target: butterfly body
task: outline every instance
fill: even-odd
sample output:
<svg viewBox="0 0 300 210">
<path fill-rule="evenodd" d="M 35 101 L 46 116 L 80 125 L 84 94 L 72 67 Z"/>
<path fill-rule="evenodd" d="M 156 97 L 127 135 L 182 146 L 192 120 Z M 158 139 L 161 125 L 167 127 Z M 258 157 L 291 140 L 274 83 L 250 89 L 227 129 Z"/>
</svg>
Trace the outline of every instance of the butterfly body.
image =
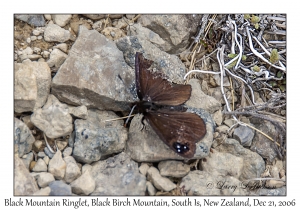
<svg viewBox="0 0 300 210">
<path fill-rule="evenodd" d="M 139 113 L 142 113 L 147 121 L 163 142 L 167 145 L 175 152 L 185 158 L 191 158 L 194 156 L 196 148 L 196 144 L 206 133 L 206 127 L 204 121 L 197 115 L 186 111 L 186 109 L 181 105 L 186 102 L 191 96 L 191 85 L 173 84 L 168 81 L 159 73 L 150 71 L 149 69 L 153 62 L 144 58 L 141 53 L 136 53 L 135 67 L 136 81 L 137 94 L 140 100 L 140 101 L 136 103 Z"/>
</svg>

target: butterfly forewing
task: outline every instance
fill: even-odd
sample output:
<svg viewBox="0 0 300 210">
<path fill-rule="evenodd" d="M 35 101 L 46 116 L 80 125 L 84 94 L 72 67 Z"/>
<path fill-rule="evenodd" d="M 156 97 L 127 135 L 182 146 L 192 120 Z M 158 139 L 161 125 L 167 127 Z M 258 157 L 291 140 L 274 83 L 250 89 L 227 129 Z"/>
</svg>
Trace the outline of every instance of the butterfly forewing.
<svg viewBox="0 0 300 210">
<path fill-rule="evenodd" d="M 177 84 L 173 85 L 165 79 L 163 77 L 160 73 L 150 71 L 149 68 L 153 62 L 144 58 L 141 53 L 137 53 L 135 59 L 136 75 L 136 79 L 137 93 L 140 100 L 152 102 L 158 105 L 168 105 L 173 106 L 180 105 L 187 101 L 190 97 L 191 93 L 191 85 L 185 85 Z"/>
<path fill-rule="evenodd" d="M 206 132 L 206 127 L 204 121 L 197 115 L 193 113 L 185 112 L 171 111 L 166 109 L 162 109 L 157 111 L 149 111 L 145 113 L 145 117 L 151 126 L 160 138 L 174 151 L 180 155 L 186 158 L 193 158 L 196 148 L 195 144 L 205 136 Z M 181 145 L 187 149 L 176 147 L 179 145 Z"/>
</svg>

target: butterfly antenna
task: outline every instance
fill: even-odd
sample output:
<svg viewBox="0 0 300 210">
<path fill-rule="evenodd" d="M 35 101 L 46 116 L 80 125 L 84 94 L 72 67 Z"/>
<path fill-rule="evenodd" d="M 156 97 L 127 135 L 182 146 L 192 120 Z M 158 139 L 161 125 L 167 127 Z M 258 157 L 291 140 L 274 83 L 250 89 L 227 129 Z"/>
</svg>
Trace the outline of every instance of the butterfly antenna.
<svg viewBox="0 0 300 210">
<path fill-rule="evenodd" d="M 124 125 L 125 128 L 130 118 L 129 116 L 131 116 L 132 113 L 136 106 L 135 104 L 132 108 L 128 117 Z"/>
</svg>

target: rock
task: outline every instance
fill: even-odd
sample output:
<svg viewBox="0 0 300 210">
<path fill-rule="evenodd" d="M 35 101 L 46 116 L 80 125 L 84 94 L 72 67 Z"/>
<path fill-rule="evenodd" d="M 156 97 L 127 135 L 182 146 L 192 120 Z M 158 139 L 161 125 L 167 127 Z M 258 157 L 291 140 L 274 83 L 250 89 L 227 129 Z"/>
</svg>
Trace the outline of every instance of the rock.
<svg viewBox="0 0 300 210">
<path fill-rule="evenodd" d="M 63 140 L 61 141 L 56 141 L 58 149 L 62 151 L 63 150 L 65 149 L 68 144 L 68 142 Z"/>
<path fill-rule="evenodd" d="M 91 170 L 92 168 L 92 166 L 88 164 L 86 164 L 82 166 L 82 171 L 81 169 L 82 173 L 82 174 L 86 172 L 87 170 Z"/>
<path fill-rule="evenodd" d="M 14 160 L 14 196 L 18 196 L 31 195 L 37 191 L 39 189 L 35 180 L 34 177 L 31 176 L 28 170 L 21 159 L 15 155 Z"/>
<path fill-rule="evenodd" d="M 233 138 L 237 139 L 241 144 L 241 145 L 246 146 L 251 146 L 253 137 L 254 137 L 255 131 L 252 129 L 246 126 L 240 126 L 235 129 L 233 134 Z"/>
<path fill-rule="evenodd" d="M 50 183 L 54 181 L 55 181 L 54 177 L 51 173 L 43 172 L 39 174 L 37 180 L 37 184 L 38 182 L 39 187 L 43 188 L 48 186 L 49 184 Z"/>
<path fill-rule="evenodd" d="M 84 105 L 89 108 L 96 107 L 101 110 L 113 110 L 115 111 L 130 110 L 130 103 L 135 101 L 137 97 L 135 91 L 134 76 L 134 72 L 125 62 L 122 54 L 117 48 L 114 42 L 110 41 L 96 31 L 94 30 L 88 30 L 81 25 L 79 35 L 69 52 L 69 56 L 60 68 L 52 81 L 52 92 L 59 100 L 75 106 Z"/>
<path fill-rule="evenodd" d="M 42 188 L 34 193 L 33 196 L 49 196 L 51 191 L 51 188 L 49 187 L 44 187 L 46 188 Z"/>
<path fill-rule="evenodd" d="M 256 132 L 254 138 L 253 137 L 253 142 L 250 148 L 252 151 L 256 152 L 264 158 L 269 162 L 273 162 L 274 158 L 278 157 L 278 155 L 276 147 L 273 141 L 270 140 L 259 132 Z M 263 132 L 268 135 L 273 139 L 278 139 L 279 130 L 275 128 L 275 126 L 271 123 L 269 121 L 259 120 L 256 121 L 252 120 L 251 123 L 253 123 L 257 129 Z"/>
<path fill-rule="evenodd" d="M 31 131 L 34 127 L 34 126 L 30 119 L 31 117 L 32 116 L 28 115 L 21 118 L 21 119 L 27 126 Z"/>
<path fill-rule="evenodd" d="M 47 155 L 43 152 L 40 152 L 37 154 L 38 158 L 43 158 Z"/>
<path fill-rule="evenodd" d="M 87 119 L 88 114 L 87 107 L 83 105 L 78 107 L 73 107 L 69 106 L 69 113 L 75 117 L 83 119 Z"/>
<path fill-rule="evenodd" d="M 81 120 L 79 119 L 75 120 L 75 140 L 73 153 L 73 157 L 78 161 L 84 163 L 91 163 L 100 160 L 101 157 L 120 152 L 124 149 L 127 138 L 127 130 L 123 125 L 123 121 L 113 121 L 105 122 L 105 120 L 111 119 L 118 118 L 118 116 L 112 112 L 106 111 L 101 111 L 94 109 L 88 110 L 88 116 L 87 120 Z"/>
<path fill-rule="evenodd" d="M 61 181 L 54 181 L 49 184 L 49 186 L 51 189 L 51 191 L 49 195 L 52 196 L 68 196 L 72 195 L 71 188 L 71 186 L 67 184 L 60 180 Z"/>
<path fill-rule="evenodd" d="M 66 169 L 66 164 L 64 160 L 62 159 L 62 155 L 60 151 L 57 151 L 51 160 L 49 161 L 48 170 L 55 178 L 56 179 L 60 180 L 64 178 L 65 173 Z"/>
<path fill-rule="evenodd" d="M 144 164 L 143 162 L 139 168 L 140 173 L 144 175 L 145 177 L 147 174 L 147 172 L 149 168 L 149 165 L 145 163 Z"/>
<path fill-rule="evenodd" d="M 178 155 L 165 144 L 158 136 L 153 129 L 148 123 L 147 120 L 144 121 L 145 129 L 142 129 L 142 125 L 141 121 L 143 116 L 140 114 L 134 117 L 131 122 L 129 130 L 128 139 L 126 143 L 127 145 L 125 151 L 132 159 L 138 162 L 153 162 L 172 159 L 175 160 L 183 160 L 184 158 Z M 210 115 L 203 110 L 190 108 L 186 111 L 196 113 L 205 121 L 207 133 L 196 145 L 196 150 L 195 154 L 193 158 L 201 159 L 205 157 L 209 154 L 209 150 L 212 144 L 213 137 L 214 123 Z"/>
<path fill-rule="evenodd" d="M 196 79 L 192 79 L 187 83 L 190 84 L 192 86 L 192 90 L 190 99 L 185 103 L 188 106 L 203 109 L 207 111 L 211 114 L 212 114 L 217 111 L 221 108 L 221 103 L 212 97 L 208 95 L 204 94 L 201 88 L 199 81 Z"/>
<path fill-rule="evenodd" d="M 71 155 L 72 153 L 72 147 L 68 147 L 64 150 L 63 155 L 63 157 L 66 157 Z"/>
<path fill-rule="evenodd" d="M 68 145 L 73 149 L 75 141 L 75 131 L 73 131 L 70 135 L 69 139 L 68 140 Z"/>
<path fill-rule="evenodd" d="M 190 38 L 196 34 L 198 25 L 201 19 L 202 15 L 177 15 L 179 14 L 173 15 L 160 15 L 154 14 L 156 15 L 143 15 L 139 18 L 137 22 L 141 24 L 142 26 L 147 28 L 151 30 L 157 34 L 166 42 L 171 45 L 162 49 L 170 54 L 174 54 L 182 52 L 187 48 L 190 43 Z M 167 44 L 163 45 L 164 46 Z"/>
<path fill-rule="evenodd" d="M 51 15 L 52 17 L 53 22 L 58 25 L 58 26 L 63 27 L 68 24 L 72 17 L 73 16 L 69 14 L 65 15 L 60 15 L 54 14 L 56 15 Z"/>
<path fill-rule="evenodd" d="M 70 184 L 71 188 L 72 188 L 72 192 L 78 195 L 88 195 L 92 193 L 95 189 L 96 185 L 95 181 L 91 175 L 90 172 L 90 170 L 87 170 L 77 179 Z"/>
<path fill-rule="evenodd" d="M 155 195 L 157 191 L 154 187 L 151 182 L 147 181 L 146 186 L 147 191 L 150 196 L 154 196 Z"/>
<path fill-rule="evenodd" d="M 50 52 L 46 51 L 44 51 L 41 53 L 44 59 L 45 57 L 46 59 L 50 56 Z"/>
<path fill-rule="evenodd" d="M 59 68 L 64 62 L 68 56 L 68 55 L 58 49 L 54 49 L 51 53 L 50 56 L 50 58 L 47 62 L 50 68 L 51 67 L 55 67 L 55 69 L 59 69 Z"/>
<path fill-rule="evenodd" d="M 15 63 L 15 73 L 14 98 L 14 102 L 15 100 L 14 106 L 15 112 L 22 113 L 22 112 L 31 111 L 33 110 L 35 105 L 37 96 L 37 92 L 36 77 L 32 69 L 26 66 L 25 65 L 22 69 L 21 66 L 23 64 L 19 64 Z"/>
<path fill-rule="evenodd" d="M 214 152 L 209 154 L 205 159 L 206 159 L 206 161 L 202 160 L 201 163 L 201 168 L 205 171 L 211 174 L 217 174 L 225 176 L 229 175 L 234 177 L 237 179 L 239 179 L 242 173 L 244 164 L 244 161 L 242 157 L 238 157 L 233 155 L 232 154 L 223 152 L 221 153 L 215 150 L 214 151 Z"/>
<path fill-rule="evenodd" d="M 63 43 L 59 44 L 55 46 L 53 46 L 53 49 L 58 49 L 64 52 L 65 53 L 67 53 L 68 49 L 68 45 L 66 43 Z"/>
<path fill-rule="evenodd" d="M 32 170 L 34 172 L 47 172 L 47 166 L 43 159 L 39 158 Z"/>
<path fill-rule="evenodd" d="M 228 126 L 229 127 L 233 126 L 235 123 L 235 122 L 231 117 L 230 119 L 226 119 L 224 120 L 224 124 Z"/>
<path fill-rule="evenodd" d="M 221 110 L 219 109 L 218 111 L 214 112 L 213 117 L 214 122 L 218 125 L 216 126 L 221 126 L 223 121 L 223 115 Z"/>
<path fill-rule="evenodd" d="M 33 153 L 31 152 L 25 155 L 23 155 L 22 160 L 26 168 L 29 170 L 29 167 L 30 163 L 33 159 Z"/>
<path fill-rule="evenodd" d="M 164 176 L 180 178 L 185 176 L 189 173 L 190 169 L 190 166 L 180 161 L 162 161 L 158 164 L 158 168 L 160 172 L 160 175 Z"/>
<path fill-rule="evenodd" d="M 158 170 L 154 167 L 150 167 L 147 172 L 147 179 L 159 190 L 165 191 L 167 192 L 172 190 L 176 188 L 176 185 L 171 181 L 167 178 L 163 177 L 160 175 Z"/>
<path fill-rule="evenodd" d="M 72 118 L 70 114 L 68 112 L 68 106 L 65 104 L 60 103 L 56 98 L 56 97 L 50 94 L 46 103 L 43 107 L 38 109 L 32 114 L 31 119 L 31 120 L 34 124 L 34 125 L 44 132 L 45 132 L 46 136 L 50 138 L 55 138 L 67 135 L 71 133 L 73 129 L 72 122 Z"/>
<path fill-rule="evenodd" d="M 45 23 L 44 16 L 42 15 L 15 15 L 15 19 L 16 18 L 36 27 L 41 27 L 45 25 Z"/>
<path fill-rule="evenodd" d="M 41 32 L 39 30 L 35 29 L 32 31 L 32 34 L 35 36 L 39 36 Z"/>
<path fill-rule="evenodd" d="M 50 42 L 64 42 L 70 39 L 74 39 L 71 34 L 70 31 L 66 30 L 55 24 L 49 23 L 46 27 L 44 33 L 44 37 L 45 41 Z"/>
<path fill-rule="evenodd" d="M 48 65 L 44 62 L 37 62 L 25 61 L 22 63 L 15 63 L 15 84 L 14 88 L 15 93 L 14 98 L 14 107 L 16 112 L 20 113 L 22 112 L 33 111 L 41 107 L 45 104 L 47 98 L 50 91 L 51 73 Z"/>
<path fill-rule="evenodd" d="M 66 164 L 66 167 L 64 179 L 67 182 L 65 183 L 70 183 L 79 177 L 81 174 L 80 168 L 78 166 L 75 160 L 72 156 L 63 157 Z"/>
<path fill-rule="evenodd" d="M 15 154 L 18 154 L 18 157 L 22 157 L 25 153 L 26 154 L 30 152 L 32 148 L 32 145 L 35 140 L 31 132 L 28 128 L 23 122 L 16 118 L 14 118 L 14 130 L 15 128 L 14 137 L 14 146 Z"/>
<path fill-rule="evenodd" d="M 126 36 L 116 40 L 116 44 L 118 48 L 122 51 L 126 62 L 131 68 L 135 68 L 135 58 L 136 52 L 143 52 L 143 55 L 146 59 L 154 61 L 154 62 L 151 68 L 155 69 L 164 75 L 168 75 L 165 77 L 171 82 L 179 84 L 183 84 L 184 82 L 183 78 L 185 74 L 185 67 L 179 58 L 175 55 L 171 55 L 162 51 L 150 42 L 146 40 L 141 39 L 135 36 Z"/>
<path fill-rule="evenodd" d="M 259 178 L 262 173 L 264 172 L 265 168 L 265 163 L 261 156 L 257 154 L 257 153 L 245 148 L 241 145 L 240 145 L 238 141 L 234 139 L 233 139 L 228 138 L 223 141 L 224 142 L 215 149 L 218 151 L 224 153 L 224 152 L 229 153 L 237 157 L 239 157 L 243 158 L 243 167 L 241 176 L 238 178 L 242 181 L 255 178 Z"/>
<path fill-rule="evenodd" d="M 99 161 L 93 164 L 93 168 L 91 170 L 92 177 L 94 178 L 96 185 L 94 192 L 90 195 L 108 195 L 112 196 L 123 195 L 123 196 L 130 195 L 145 195 L 146 187 L 146 177 L 138 172 L 138 164 L 131 160 L 129 156 L 122 152 L 119 154 L 102 161 Z"/>
<path fill-rule="evenodd" d="M 45 14 L 44 16 L 46 20 L 50 20 L 48 21 L 52 20 L 52 18 L 50 14 Z"/>
<path fill-rule="evenodd" d="M 43 159 L 46 164 L 48 165 L 50 160 L 48 156 L 45 156 Z"/>
</svg>

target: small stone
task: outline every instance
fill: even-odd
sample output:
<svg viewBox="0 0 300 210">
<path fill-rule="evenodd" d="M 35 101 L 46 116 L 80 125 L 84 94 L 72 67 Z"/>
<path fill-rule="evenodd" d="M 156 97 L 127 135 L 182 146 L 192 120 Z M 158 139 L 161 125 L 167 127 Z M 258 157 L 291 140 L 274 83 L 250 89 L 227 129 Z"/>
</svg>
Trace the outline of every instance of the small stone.
<svg viewBox="0 0 300 210">
<path fill-rule="evenodd" d="M 33 196 L 49 196 L 51 191 L 51 188 L 49 187 L 44 187 L 46 188 L 42 188 L 34 193 Z"/>
<path fill-rule="evenodd" d="M 34 167 L 36 163 L 36 161 L 31 161 L 29 165 L 29 169 L 31 172 Z"/>
<path fill-rule="evenodd" d="M 66 53 L 67 53 L 68 47 L 69 46 L 65 43 L 60 43 L 62 44 L 59 44 L 53 47 L 55 49 L 56 48 Z"/>
<path fill-rule="evenodd" d="M 54 67 L 59 68 L 64 62 L 68 56 L 64 53 L 58 49 L 54 49 L 51 53 L 50 55 L 50 59 L 47 62 L 49 66 L 50 67 L 56 66 Z"/>
<path fill-rule="evenodd" d="M 49 162 L 48 169 L 49 172 L 54 175 L 55 179 L 59 179 L 59 180 L 64 178 L 65 173 L 66 169 L 66 164 L 64 160 L 62 159 L 62 155 L 60 151 L 57 151 L 53 157 Z"/>
<path fill-rule="evenodd" d="M 140 173 L 144 175 L 145 177 L 149 168 L 149 165 L 145 163 L 142 163 L 140 167 L 139 168 Z"/>
<path fill-rule="evenodd" d="M 43 158 L 47 155 L 43 152 L 39 152 L 38 155 L 39 158 Z"/>
<path fill-rule="evenodd" d="M 49 186 L 51 189 L 50 196 L 68 196 L 72 195 L 71 186 L 67 184 L 60 180 L 61 181 L 54 181 L 49 184 Z"/>
<path fill-rule="evenodd" d="M 91 170 L 92 168 L 92 166 L 88 164 L 84 164 L 86 165 L 83 165 L 81 170 L 82 172 L 83 175 L 87 170 Z"/>
<path fill-rule="evenodd" d="M 47 172 L 47 166 L 45 162 L 44 163 L 43 159 L 39 158 L 32 170 L 32 171 L 37 172 Z"/>
<path fill-rule="evenodd" d="M 48 165 L 50 160 L 48 156 L 45 156 L 43 159 L 46 164 Z"/>
<path fill-rule="evenodd" d="M 81 171 L 77 164 L 75 160 L 72 156 L 68 156 L 64 158 L 65 164 L 66 162 L 66 167 L 64 179 L 66 182 L 67 183 L 71 183 L 73 181 L 81 175 Z"/>
<path fill-rule="evenodd" d="M 221 110 L 216 111 L 213 115 L 213 119 L 218 126 L 220 126 L 222 123 L 223 119 L 223 115 Z"/>
<path fill-rule="evenodd" d="M 232 119 L 226 119 L 225 121 L 224 119 L 224 124 L 228 126 L 229 127 L 230 127 L 234 124 L 235 124 L 234 120 Z"/>
<path fill-rule="evenodd" d="M 52 20 L 52 18 L 50 14 L 45 14 L 44 16 L 46 20 L 50 20 L 48 21 Z"/>
<path fill-rule="evenodd" d="M 77 179 L 70 184 L 71 188 L 72 188 L 72 192 L 78 195 L 88 195 L 92 193 L 95 189 L 96 185 L 95 181 L 91 175 L 90 172 L 90 170 L 88 170 Z"/>
<path fill-rule="evenodd" d="M 37 47 L 34 47 L 33 50 L 33 52 L 37 54 L 41 54 L 41 49 Z"/>
<path fill-rule="evenodd" d="M 171 181 L 167 178 L 163 177 L 160 175 L 158 170 L 154 167 L 150 167 L 148 170 L 147 175 L 147 179 L 152 182 L 155 187 L 159 190 L 165 191 L 167 192 L 172 190 L 176 188 L 176 185 Z"/>
<path fill-rule="evenodd" d="M 87 107 L 83 105 L 82 106 L 76 107 L 69 106 L 69 113 L 78 118 L 85 119 L 87 119 L 88 115 Z"/>
<path fill-rule="evenodd" d="M 39 174 L 37 180 L 38 185 L 42 188 L 45 187 L 47 187 L 49 184 L 50 183 L 54 181 L 55 181 L 54 177 L 51 173 L 43 172 Z"/>
<path fill-rule="evenodd" d="M 66 149 L 65 148 L 68 144 L 68 142 L 64 141 L 56 141 L 58 149 L 62 151 L 62 150 Z"/>
<path fill-rule="evenodd" d="M 146 183 L 146 187 L 147 191 L 150 196 L 154 196 L 155 195 L 157 191 L 154 186 L 153 186 L 151 182 L 147 181 Z"/>
<path fill-rule="evenodd" d="M 51 53 L 47 51 L 43 51 L 42 55 L 43 55 L 44 58 L 48 58 L 50 54 Z"/>
<path fill-rule="evenodd" d="M 32 36 L 31 35 L 30 40 L 33 41 L 37 40 L 37 37 L 36 36 Z"/>
<path fill-rule="evenodd" d="M 40 40 L 44 37 L 41 36 L 38 36 L 37 39 Z"/>
<path fill-rule="evenodd" d="M 190 169 L 190 166 L 180 161 L 161 161 L 158 165 L 159 170 L 161 175 L 164 176 L 180 178 L 185 176 L 189 173 Z"/>
<path fill-rule="evenodd" d="M 35 151 L 40 151 L 43 145 L 43 142 L 40 140 L 35 140 L 35 143 L 34 141 L 33 145 L 35 149 Z"/>
<path fill-rule="evenodd" d="M 63 153 L 63 157 L 66 157 L 71 155 L 72 153 L 72 148 L 70 147 L 68 147 L 64 149 Z"/>
<path fill-rule="evenodd" d="M 40 35 L 40 31 L 35 29 L 35 31 L 34 29 L 32 33 L 35 37 L 36 36 Z"/>
<path fill-rule="evenodd" d="M 33 153 L 31 152 L 27 154 L 22 157 L 22 160 L 26 168 L 29 170 L 29 168 L 30 164 L 33 159 Z"/>
<path fill-rule="evenodd" d="M 31 55 L 33 54 L 33 50 L 29 47 L 28 47 L 22 51 L 22 54 Z"/>
<path fill-rule="evenodd" d="M 251 146 L 253 138 L 254 138 L 255 133 L 252 129 L 247 126 L 243 126 L 241 125 L 235 129 L 233 134 L 233 138 L 237 139 L 241 144 L 243 146 Z"/>
<path fill-rule="evenodd" d="M 26 39 L 26 41 L 29 45 L 31 42 L 31 41 L 30 37 Z"/>
<path fill-rule="evenodd" d="M 44 37 L 45 41 L 50 42 L 64 42 L 70 39 L 71 37 L 71 35 L 69 31 L 64 29 L 59 26 L 55 24 L 51 24 L 49 23 L 46 27 L 44 33 Z"/>
<path fill-rule="evenodd" d="M 72 17 L 72 15 L 52 15 L 52 18 L 53 22 L 61 27 L 63 27 L 68 24 Z"/>
</svg>

